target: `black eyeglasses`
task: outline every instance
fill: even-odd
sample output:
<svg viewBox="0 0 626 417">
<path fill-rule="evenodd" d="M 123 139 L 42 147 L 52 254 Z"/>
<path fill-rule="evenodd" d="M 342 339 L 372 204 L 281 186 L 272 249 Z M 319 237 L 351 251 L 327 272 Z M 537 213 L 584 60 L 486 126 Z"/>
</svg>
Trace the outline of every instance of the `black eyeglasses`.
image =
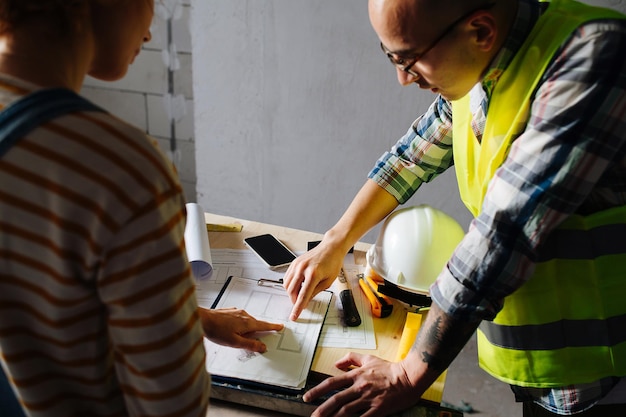
<svg viewBox="0 0 626 417">
<path fill-rule="evenodd" d="M 401 57 L 394 57 L 395 54 L 386 48 L 382 42 L 380 44 L 381 48 L 389 60 L 394 66 L 411 75 L 414 77 L 418 77 L 420 75 L 410 69 L 441 41 L 460 23 L 474 13 L 480 10 L 485 10 L 491 8 L 495 3 L 491 3 L 471 10 L 464 14 L 449 25 L 424 51 L 409 58 Z"/>
</svg>

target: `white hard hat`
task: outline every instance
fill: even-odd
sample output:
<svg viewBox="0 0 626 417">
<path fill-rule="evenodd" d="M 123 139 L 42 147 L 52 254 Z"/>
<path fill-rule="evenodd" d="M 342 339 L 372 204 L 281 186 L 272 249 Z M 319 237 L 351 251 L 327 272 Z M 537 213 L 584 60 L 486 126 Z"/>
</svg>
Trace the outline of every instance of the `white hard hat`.
<svg viewBox="0 0 626 417">
<path fill-rule="evenodd" d="M 396 210 L 385 219 L 376 242 L 368 251 L 366 255 L 368 266 L 376 274 L 399 287 L 413 292 L 428 293 L 430 285 L 434 282 L 451 256 L 454 250 L 465 234 L 461 226 L 451 217 L 438 209 L 425 205 L 419 205 Z"/>
</svg>

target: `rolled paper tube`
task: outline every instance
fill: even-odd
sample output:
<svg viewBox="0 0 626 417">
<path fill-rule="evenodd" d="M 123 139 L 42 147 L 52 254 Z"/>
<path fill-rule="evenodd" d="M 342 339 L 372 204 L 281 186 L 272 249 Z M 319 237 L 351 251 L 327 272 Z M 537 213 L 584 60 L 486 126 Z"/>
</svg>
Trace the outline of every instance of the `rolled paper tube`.
<svg viewBox="0 0 626 417">
<path fill-rule="evenodd" d="M 193 275 L 196 280 L 202 280 L 210 278 L 213 271 L 210 247 L 205 220 L 204 212 L 201 206 L 196 203 L 186 203 L 187 218 L 184 235 L 187 256 L 190 263 Z"/>
</svg>

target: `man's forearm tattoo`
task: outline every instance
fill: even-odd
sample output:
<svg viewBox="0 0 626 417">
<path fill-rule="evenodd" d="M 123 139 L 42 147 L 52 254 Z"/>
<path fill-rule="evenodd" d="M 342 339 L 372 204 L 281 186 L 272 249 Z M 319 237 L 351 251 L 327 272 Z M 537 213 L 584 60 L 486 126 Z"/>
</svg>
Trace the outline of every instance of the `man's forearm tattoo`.
<svg viewBox="0 0 626 417">
<path fill-rule="evenodd" d="M 418 350 L 424 363 L 428 364 L 429 368 L 435 371 L 441 372 L 445 371 L 469 339 L 477 327 L 477 323 L 471 323 L 461 322 L 457 320 L 446 320 L 440 315 L 426 322 L 427 327 L 420 332 L 412 348 Z"/>
</svg>

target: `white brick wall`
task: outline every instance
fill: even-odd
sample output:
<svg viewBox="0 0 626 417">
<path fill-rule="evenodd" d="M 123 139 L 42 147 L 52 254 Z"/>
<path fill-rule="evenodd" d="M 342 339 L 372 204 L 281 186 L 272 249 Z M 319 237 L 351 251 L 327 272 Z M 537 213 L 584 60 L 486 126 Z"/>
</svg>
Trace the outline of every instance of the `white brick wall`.
<svg viewBox="0 0 626 417">
<path fill-rule="evenodd" d="M 193 93 L 190 27 L 190 0 L 155 0 L 156 6 L 155 17 L 151 28 L 152 40 L 143 49 L 123 79 L 113 83 L 99 81 L 88 77 L 82 90 L 82 94 L 107 110 L 144 130 L 158 140 L 161 147 L 175 162 L 188 201 L 196 201 L 196 171 L 193 114 Z M 172 18 L 172 41 L 180 67 L 173 71 L 173 96 L 182 95 L 181 102 L 175 109 L 180 116 L 175 119 L 173 144 L 176 150 L 173 158 L 170 150 L 172 143 L 172 129 L 164 98 L 169 90 L 167 61 L 164 57 L 168 50 L 168 27 L 166 18 L 173 11 L 177 11 Z"/>
</svg>

